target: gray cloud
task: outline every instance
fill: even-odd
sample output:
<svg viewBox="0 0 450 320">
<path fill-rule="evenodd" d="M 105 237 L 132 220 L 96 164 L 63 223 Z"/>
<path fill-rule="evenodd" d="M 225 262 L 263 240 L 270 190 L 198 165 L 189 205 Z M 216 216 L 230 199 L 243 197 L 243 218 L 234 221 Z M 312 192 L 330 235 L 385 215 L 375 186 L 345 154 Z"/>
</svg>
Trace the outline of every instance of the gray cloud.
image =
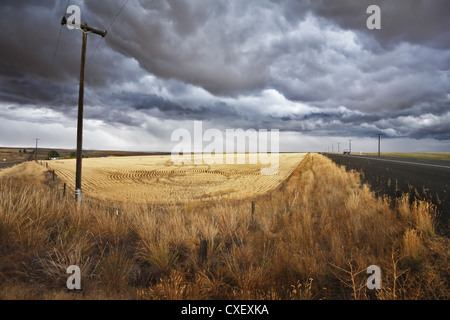
<svg viewBox="0 0 450 320">
<path fill-rule="evenodd" d="M 343 136 L 370 137 L 381 131 L 390 137 L 430 138 L 443 141 L 449 140 L 450 69 L 450 19 L 450 2 L 443 0 L 428 1 L 414 0 L 392 1 L 309 0 L 189 1 L 130 1 L 111 28 L 111 23 L 125 2 L 121 0 L 106 1 L 70 0 L 82 8 L 83 20 L 100 29 L 109 29 L 105 39 L 90 34 L 88 38 L 88 66 L 86 76 L 86 118 L 110 125 L 148 130 L 152 121 L 170 122 L 172 126 L 187 121 L 202 120 L 215 127 L 276 128 L 285 131 L 301 132 L 313 136 Z M 80 31 L 69 31 L 59 23 L 65 10 L 65 1 L 8 1 L 1 1 L 0 103 L 16 108 L 46 108 L 72 121 L 76 116 L 81 38 Z M 382 29 L 371 31 L 366 28 L 366 8 L 376 3 L 382 8 Z M 263 94 L 274 89 L 284 99 L 267 102 Z M 57 55 L 53 55 L 60 34 Z"/>
<path fill-rule="evenodd" d="M 435 0 L 431 1 L 423 0 L 403 0 L 399 1 L 379 0 L 363 0 L 357 1 L 335 0 L 322 0 L 320 1 L 312 1 L 310 8 L 312 12 L 333 22 L 343 29 L 356 30 L 363 33 L 367 37 L 374 37 L 381 46 L 387 48 L 395 47 L 399 42 L 405 42 L 432 47 L 444 50 L 450 48 L 450 41 L 447 30 L 450 30 L 450 22 L 448 18 L 450 11 L 450 3 L 445 0 Z M 369 31 L 365 26 L 367 16 L 361 15 L 371 5 L 378 5 L 382 13 L 382 29 L 376 32 Z"/>
</svg>

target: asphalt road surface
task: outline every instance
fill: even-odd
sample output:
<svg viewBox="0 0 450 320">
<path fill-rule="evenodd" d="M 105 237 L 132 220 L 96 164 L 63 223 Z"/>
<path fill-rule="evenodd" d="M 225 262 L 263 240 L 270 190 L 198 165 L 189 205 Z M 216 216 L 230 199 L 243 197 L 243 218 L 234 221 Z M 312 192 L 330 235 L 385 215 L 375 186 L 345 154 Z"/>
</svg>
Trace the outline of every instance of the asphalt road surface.
<svg viewBox="0 0 450 320">
<path fill-rule="evenodd" d="M 412 159 L 407 158 L 379 157 L 352 155 L 324 154 L 339 165 L 344 165 L 348 171 L 352 169 L 362 173 L 362 177 L 363 181 L 369 184 L 371 188 L 378 196 L 383 195 L 387 195 L 393 199 L 399 197 L 405 193 L 410 193 L 412 201 L 416 199 L 430 201 L 435 205 L 438 212 L 438 232 L 446 236 L 450 236 L 449 228 L 450 220 L 450 161 L 444 160 Z"/>
<path fill-rule="evenodd" d="M 13 166 L 17 164 L 23 163 L 22 162 L 6 163 L 4 163 L 0 162 L 0 169 L 1 169 Z"/>
</svg>

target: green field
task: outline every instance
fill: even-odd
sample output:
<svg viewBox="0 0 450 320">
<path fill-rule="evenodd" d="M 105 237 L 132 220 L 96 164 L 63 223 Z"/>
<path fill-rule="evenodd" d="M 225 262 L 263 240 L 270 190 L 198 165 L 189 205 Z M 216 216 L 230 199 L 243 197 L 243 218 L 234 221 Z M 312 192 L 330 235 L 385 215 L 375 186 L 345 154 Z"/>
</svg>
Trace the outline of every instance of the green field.
<svg viewBox="0 0 450 320">
<path fill-rule="evenodd" d="M 450 160 L 450 153 L 381 153 L 381 156 L 391 157 L 406 158 L 424 159 L 441 160 Z M 363 155 L 376 156 L 379 154 L 377 153 L 363 153 Z"/>
</svg>

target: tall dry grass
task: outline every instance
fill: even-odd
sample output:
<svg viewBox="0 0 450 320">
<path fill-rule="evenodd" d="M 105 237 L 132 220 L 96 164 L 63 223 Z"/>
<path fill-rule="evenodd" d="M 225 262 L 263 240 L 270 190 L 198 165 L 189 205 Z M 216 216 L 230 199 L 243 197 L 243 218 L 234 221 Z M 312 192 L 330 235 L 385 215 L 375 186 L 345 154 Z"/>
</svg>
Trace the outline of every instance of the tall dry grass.
<svg viewBox="0 0 450 320">
<path fill-rule="evenodd" d="M 0 180 L 0 298 L 5 299 L 383 299 L 448 299 L 448 239 L 436 234 L 433 207 L 423 201 L 410 206 L 407 194 L 392 205 L 388 199 L 377 199 L 355 172 L 347 172 L 323 156 L 310 154 L 279 189 L 256 200 L 256 212 L 252 215 L 249 201 L 210 203 L 189 203 L 184 206 L 149 206 L 131 203 L 105 203 L 86 199 L 79 208 L 69 196 L 64 198 L 45 182 L 43 169 L 34 163 L 27 163 L 9 172 L 4 171 Z M 82 272 L 82 292 L 67 292 L 65 269 L 72 264 L 78 265 Z M 366 289 L 366 268 L 376 264 L 382 269 L 382 289 L 375 292 Z M 206 242 L 206 261 L 199 256 L 201 244 Z"/>
</svg>

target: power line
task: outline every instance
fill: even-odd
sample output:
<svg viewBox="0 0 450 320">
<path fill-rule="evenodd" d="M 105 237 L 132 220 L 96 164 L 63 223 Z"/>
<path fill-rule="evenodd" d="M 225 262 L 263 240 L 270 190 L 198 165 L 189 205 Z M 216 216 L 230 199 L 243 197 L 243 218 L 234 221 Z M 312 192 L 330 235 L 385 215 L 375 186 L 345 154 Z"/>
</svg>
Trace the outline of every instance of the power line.
<svg viewBox="0 0 450 320">
<path fill-rule="evenodd" d="M 61 25 L 59 32 L 56 44 L 56 47 L 53 55 L 50 71 L 51 74 L 52 72 L 54 67 L 54 63 L 56 58 L 57 52 L 59 45 L 62 29 L 62 26 Z"/>
<path fill-rule="evenodd" d="M 87 67 L 91 64 L 90 63 L 93 59 L 100 45 L 103 41 L 103 38 L 101 38 L 98 42 L 96 47 L 93 52 L 86 65 L 86 68 L 89 68 Z"/>
<path fill-rule="evenodd" d="M 106 32 L 108 32 L 114 24 L 126 6 L 128 4 L 129 0 L 126 0 L 126 1 L 123 5 L 110 24 L 106 30 Z M 93 59 L 101 43 L 103 43 L 104 38 L 101 38 L 98 42 L 96 47 L 93 52 L 86 65 L 86 69 L 90 64 L 90 63 Z"/>
<path fill-rule="evenodd" d="M 57 41 L 56 43 L 56 47 L 53 56 L 50 71 L 50 75 L 53 71 L 54 65 L 56 59 L 57 53 L 59 46 L 62 30 L 63 26 L 61 24 L 60 29 L 58 35 Z M 69 6 L 71 0 L 68 0 L 65 8 L 64 15 L 66 14 L 66 11 Z"/>
<path fill-rule="evenodd" d="M 120 15 L 126 6 L 128 4 L 129 0 L 126 0 L 126 1 L 122 7 L 116 15 L 111 23 L 107 29 L 106 29 L 107 31 L 110 30 L 110 29 L 115 22 L 116 20 Z"/>
</svg>

